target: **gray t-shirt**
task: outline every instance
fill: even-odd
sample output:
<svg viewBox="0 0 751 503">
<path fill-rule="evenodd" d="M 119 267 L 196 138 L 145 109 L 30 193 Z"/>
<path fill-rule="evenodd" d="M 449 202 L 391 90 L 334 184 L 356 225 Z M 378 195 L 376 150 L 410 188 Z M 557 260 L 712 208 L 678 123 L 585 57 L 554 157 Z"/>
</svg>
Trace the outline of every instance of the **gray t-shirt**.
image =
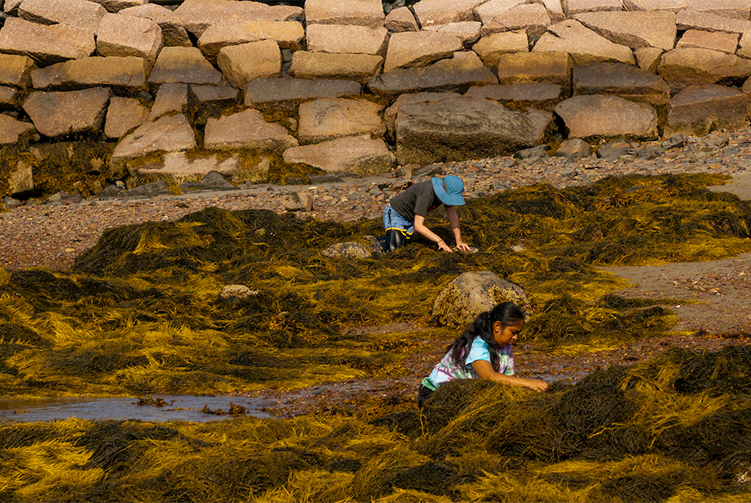
<svg viewBox="0 0 751 503">
<path fill-rule="evenodd" d="M 390 202 L 391 207 L 401 216 L 413 222 L 416 214 L 426 217 L 428 212 L 432 211 L 443 204 L 435 193 L 432 182 L 429 180 L 424 182 L 420 182 L 410 186 L 407 190 L 400 193 L 393 197 Z"/>
</svg>

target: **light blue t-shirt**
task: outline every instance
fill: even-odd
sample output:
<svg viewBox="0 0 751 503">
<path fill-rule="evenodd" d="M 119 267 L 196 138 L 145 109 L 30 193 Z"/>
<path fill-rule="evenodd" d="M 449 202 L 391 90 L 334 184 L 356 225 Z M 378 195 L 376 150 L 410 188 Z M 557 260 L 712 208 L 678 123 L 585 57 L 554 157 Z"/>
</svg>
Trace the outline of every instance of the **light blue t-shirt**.
<svg viewBox="0 0 751 503">
<path fill-rule="evenodd" d="M 473 340 L 464 364 L 455 364 L 451 357 L 451 352 L 450 350 L 434 368 L 429 376 L 422 380 L 422 384 L 429 389 L 435 390 L 440 385 L 455 379 L 476 379 L 478 377 L 471 365 L 474 362 L 480 360 L 491 361 L 490 354 L 491 349 L 485 341 L 481 337 L 477 336 Z M 508 344 L 500 348 L 498 352 L 499 358 L 499 373 L 507 375 L 513 375 L 514 371 L 513 350 L 512 345 Z"/>
</svg>

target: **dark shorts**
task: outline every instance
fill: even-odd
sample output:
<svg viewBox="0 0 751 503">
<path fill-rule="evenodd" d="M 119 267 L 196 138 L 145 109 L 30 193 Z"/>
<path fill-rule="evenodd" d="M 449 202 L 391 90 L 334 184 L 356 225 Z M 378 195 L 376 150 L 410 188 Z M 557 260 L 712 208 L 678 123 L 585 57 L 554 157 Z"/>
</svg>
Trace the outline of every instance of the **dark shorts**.
<svg viewBox="0 0 751 503">
<path fill-rule="evenodd" d="M 423 404 L 435 391 L 423 385 L 420 385 L 417 398 L 418 404 L 418 408 L 422 408 Z"/>
</svg>

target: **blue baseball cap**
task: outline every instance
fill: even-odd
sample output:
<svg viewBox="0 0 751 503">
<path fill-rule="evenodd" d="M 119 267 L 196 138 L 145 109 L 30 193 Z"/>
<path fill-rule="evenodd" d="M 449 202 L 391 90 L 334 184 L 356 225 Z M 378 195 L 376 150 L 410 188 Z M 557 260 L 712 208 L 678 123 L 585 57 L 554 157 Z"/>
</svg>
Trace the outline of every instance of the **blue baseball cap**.
<svg viewBox="0 0 751 503">
<path fill-rule="evenodd" d="M 458 176 L 448 175 L 443 179 L 436 177 L 432 178 L 432 182 L 434 190 L 439 199 L 447 206 L 463 205 L 466 204 L 462 195 L 463 189 L 463 182 Z"/>
</svg>

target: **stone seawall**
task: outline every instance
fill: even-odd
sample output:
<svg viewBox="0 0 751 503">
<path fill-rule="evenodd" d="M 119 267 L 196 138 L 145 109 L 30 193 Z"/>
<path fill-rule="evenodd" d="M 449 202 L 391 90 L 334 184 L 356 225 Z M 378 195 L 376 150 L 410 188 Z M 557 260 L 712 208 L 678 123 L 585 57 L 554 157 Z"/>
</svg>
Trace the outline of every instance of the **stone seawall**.
<svg viewBox="0 0 751 503">
<path fill-rule="evenodd" d="M 507 155 L 538 146 L 543 151 L 590 155 L 599 143 L 616 139 L 655 143 L 677 134 L 698 135 L 717 129 L 738 129 L 748 125 L 751 66 L 751 0 L 425 0 L 384 4 L 379 0 L 308 0 L 302 7 L 237 0 L 196 0 L 151 2 L 140 0 L 4 0 L 0 46 L 0 196 L 27 199 L 64 191 L 84 196 L 116 196 L 122 190 L 162 179 L 174 189 L 218 171 L 234 184 L 302 179 L 313 173 L 385 173 L 397 167 Z"/>
</svg>

